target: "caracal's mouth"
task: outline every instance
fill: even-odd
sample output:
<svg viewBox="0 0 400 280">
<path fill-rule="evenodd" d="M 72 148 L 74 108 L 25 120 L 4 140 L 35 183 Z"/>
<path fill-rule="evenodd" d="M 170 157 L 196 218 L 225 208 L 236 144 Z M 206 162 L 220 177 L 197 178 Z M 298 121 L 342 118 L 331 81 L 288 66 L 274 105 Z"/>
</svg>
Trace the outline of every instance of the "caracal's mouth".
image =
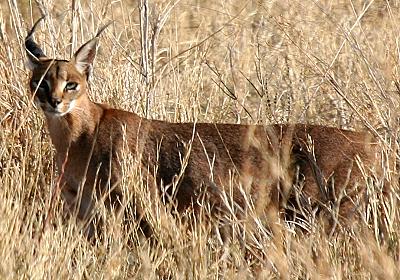
<svg viewBox="0 0 400 280">
<path fill-rule="evenodd" d="M 75 107 L 75 100 L 74 100 L 67 104 L 63 103 L 63 102 L 54 107 L 47 102 L 43 102 L 41 101 L 37 98 L 35 98 L 35 102 L 36 106 L 40 107 L 47 116 L 56 117 L 62 117 L 70 113 Z"/>
</svg>

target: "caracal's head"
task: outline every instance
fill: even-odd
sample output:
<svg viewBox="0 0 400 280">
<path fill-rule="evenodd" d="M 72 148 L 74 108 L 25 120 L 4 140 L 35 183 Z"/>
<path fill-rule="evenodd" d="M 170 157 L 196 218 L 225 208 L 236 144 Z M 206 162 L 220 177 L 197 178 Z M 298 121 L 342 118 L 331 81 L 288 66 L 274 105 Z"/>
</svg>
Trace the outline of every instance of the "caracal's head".
<svg viewBox="0 0 400 280">
<path fill-rule="evenodd" d="M 98 37 L 106 26 L 101 29 L 94 38 L 82 45 L 74 55 L 71 60 L 63 60 L 48 58 L 37 44 L 33 41 L 33 34 L 39 23 L 43 17 L 37 21 L 28 34 L 25 40 L 25 44 L 28 60 L 28 66 L 32 72 L 30 83 L 30 88 L 34 96 L 35 103 L 42 108 L 46 115 L 52 117 L 61 117 L 69 113 L 75 109 L 81 98 L 87 94 L 87 83 L 92 67 L 96 52 Z"/>
</svg>

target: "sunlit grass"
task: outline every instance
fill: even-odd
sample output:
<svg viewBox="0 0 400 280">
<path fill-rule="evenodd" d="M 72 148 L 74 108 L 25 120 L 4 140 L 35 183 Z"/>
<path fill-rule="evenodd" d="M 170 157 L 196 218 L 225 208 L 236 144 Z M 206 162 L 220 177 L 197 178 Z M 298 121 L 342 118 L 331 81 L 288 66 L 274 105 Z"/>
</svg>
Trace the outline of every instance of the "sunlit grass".
<svg viewBox="0 0 400 280">
<path fill-rule="evenodd" d="M 399 1 L 335 1 L 188 1 L 171 2 L 151 1 L 148 5 L 148 21 L 140 21 L 140 6 L 126 1 L 75 1 L 76 6 L 53 1 L 9 1 L 0 6 L 0 279 L 127 278 L 152 279 L 235 279 L 254 278 L 315 279 L 324 278 L 347 279 L 397 279 L 399 274 L 399 224 L 397 174 L 386 172 L 395 194 L 382 205 L 382 196 L 375 186 L 369 186 L 371 211 L 363 214 L 369 225 L 362 225 L 354 232 L 326 233 L 318 218 L 306 217 L 295 226 L 279 219 L 276 212 L 260 216 L 251 206 L 240 219 L 232 215 L 209 221 L 206 204 L 202 215 L 192 217 L 191 213 L 175 214 L 172 205 L 164 206 L 149 201 L 134 159 L 127 156 L 123 169 L 124 176 L 123 187 L 128 192 L 134 190 L 144 205 L 157 204 L 145 214 L 154 231 L 154 240 L 147 240 L 139 233 L 136 221 L 124 225 L 121 216 L 99 209 L 107 222 L 103 239 L 90 244 L 79 232 L 81 224 L 61 219 L 61 201 L 50 207 L 51 198 L 58 175 L 53 160 L 54 153 L 41 112 L 33 104 L 28 88 L 29 71 L 25 66 L 25 51 L 22 44 L 27 30 L 42 12 L 49 15 L 35 37 L 50 57 L 69 58 L 73 50 L 92 37 L 100 26 L 111 20 L 115 21 L 102 36 L 91 83 L 91 98 L 151 118 L 178 122 L 196 121 L 261 124 L 295 122 L 329 125 L 349 129 L 368 130 L 379 136 L 393 165 L 397 148 L 399 76 Z M 386 223 L 389 234 L 381 235 L 379 223 Z M 225 225 L 229 233 L 226 238 L 217 223 Z"/>
</svg>

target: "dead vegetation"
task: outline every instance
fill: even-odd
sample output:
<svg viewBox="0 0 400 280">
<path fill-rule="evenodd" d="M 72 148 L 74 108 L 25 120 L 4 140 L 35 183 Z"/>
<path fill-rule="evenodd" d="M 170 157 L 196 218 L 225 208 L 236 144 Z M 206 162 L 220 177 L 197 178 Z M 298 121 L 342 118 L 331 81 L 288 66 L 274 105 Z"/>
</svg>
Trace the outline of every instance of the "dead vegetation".
<svg viewBox="0 0 400 280">
<path fill-rule="evenodd" d="M 28 70 L 24 65 L 26 59 L 23 43 L 27 28 L 43 13 L 48 15 L 44 28 L 37 32 L 36 39 L 50 57 L 68 58 L 80 44 L 91 38 L 99 27 L 110 20 L 115 20 L 102 37 L 91 83 L 91 98 L 151 118 L 177 122 L 196 121 L 264 124 L 294 122 L 320 124 L 358 130 L 368 130 L 379 137 L 387 148 L 387 156 L 397 152 L 399 82 L 399 1 L 197 1 L 138 1 L 72 1 L 72 5 L 49 1 L 10 1 L 0 4 L 0 257 L 0 278 L 43 279 L 67 278 L 212 279 L 222 278 L 293 279 L 396 279 L 399 274 L 399 212 L 395 205 L 399 194 L 396 174 L 385 173 L 391 180 L 394 193 L 390 199 L 383 201 L 378 185 L 368 185 L 369 209 L 362 214 L 366 222 L 355 231 L 326 235 L 320 222 L 310 213 L 294 224 L 279 220 L 275 212 L 262 218 L 250 206 L 243 220 L 234 215 L 223 217 L 233 236 L 230 242 L 222 243 L 215 225 L 207 222 L 207 204 L 202 215 L 194 217 L 189 212 L 178 218 L 166 207 L 158 207 L 159 212 L 147 214 L 155 234 L 156 243 L 143 240 L 134 221 L 124 225 L 120 218 L 101 210 L 107 217 L 106 238 L 97 244 L 88 244 L 73 221 L 61 221 L 61 202 L 51 203 L 57 180 L 53 159 L 53 149 L 40 111 L 34 107 L 28 88 Z M 127 191 L 135 190 L 144 204 L 152 203 L 140 182 L 135 162 L 127 156 L 123 169 L 126 175 L 123 184 Z M 379 223 L 385 223 L 389 233 L 382 236 L 379 231 Z"/>
</svg>

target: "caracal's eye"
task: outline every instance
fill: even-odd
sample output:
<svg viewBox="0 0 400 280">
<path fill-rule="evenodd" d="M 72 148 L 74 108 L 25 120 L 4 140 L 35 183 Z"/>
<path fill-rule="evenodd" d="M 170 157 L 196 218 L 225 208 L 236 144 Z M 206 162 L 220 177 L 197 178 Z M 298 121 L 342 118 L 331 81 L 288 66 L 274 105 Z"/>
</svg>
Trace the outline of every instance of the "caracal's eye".
<svg viewBox="0 0 400 280">
<path fill-rule="evenodd" d="M 49 88 L 50 89 L 47 81 L 45 80 L 35 80 L 33 81 L 32 82 L 32 88 L 36 90 L 36 89 L 40 91 L 49 92 Z"/>
<path fill-rule="evenodd" d="M 74 82 L 68 82 L 65 87 L 65 91 L 73 91 L 78 89 L 78 83 Z"/>
</svg>

